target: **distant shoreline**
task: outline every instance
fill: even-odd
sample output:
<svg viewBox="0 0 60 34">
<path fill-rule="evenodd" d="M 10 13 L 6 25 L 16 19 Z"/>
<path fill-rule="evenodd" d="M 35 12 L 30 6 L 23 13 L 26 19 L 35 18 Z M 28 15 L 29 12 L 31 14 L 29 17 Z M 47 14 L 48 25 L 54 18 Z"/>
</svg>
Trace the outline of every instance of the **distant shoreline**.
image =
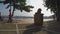
<svg viewBox="0 0 60 34">
<path fill-rule="evenodd" d="M 34 18 L 11 18 L 14 20 L 34 20 Z M 45 19 L 47 18 L 43 19 L 43 21 L 47 21 L 52 20 L 54 19 L 52 18 Z M 3 20 L 8 20 L 8 18 L 3 18 Z"/>
<path fill-rule="evenodd" d="M 13 18 L 13 23 L 17 24 L 15 23 L 20 24 L 33 24 L 34 22 L 34 18 L 25 18 L 21 17 L 23 18 L 19 18 L 15 17 L 17 18 Z M 49 19 L 43 19 L 44 23 L 46 21 L 50 21 L 54 19 L 51 18 Z M 8 20 L 7 16 L 6 18 L 3 18 L 3 21 L 4 23 L 8 21 Z"/>
<path fill-rule="evenodd" d="M 16 20 L 33 20 L 34 22 L 34 17 L 30 17 L 24 16 L 16 16 L 11 19 Z M 45 17 L 44 16 L 43 21 L 46 21 L 53 20 L 52 16 L 51 18 L 49 17 Z M 8 20 L 8 17 L 6 16 L 3 17 L 2 15 L 2 19 L 4 20 Z"/>
</svg>

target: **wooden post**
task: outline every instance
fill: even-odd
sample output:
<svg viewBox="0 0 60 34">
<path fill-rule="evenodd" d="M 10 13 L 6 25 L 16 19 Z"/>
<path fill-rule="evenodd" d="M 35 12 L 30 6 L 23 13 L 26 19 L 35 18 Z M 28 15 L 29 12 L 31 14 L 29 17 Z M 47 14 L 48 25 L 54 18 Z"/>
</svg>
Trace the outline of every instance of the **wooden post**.
<svg viewBox="0 0 60 34">
<path fill-rule="evenodd" d="M 43 13 L 42 15 L 41 10 L 40 7 L 36 13 L 35 12 L 34 19 L 34 25 L 38 25 L 42 26 L 43 24 Z"/>
</svg>

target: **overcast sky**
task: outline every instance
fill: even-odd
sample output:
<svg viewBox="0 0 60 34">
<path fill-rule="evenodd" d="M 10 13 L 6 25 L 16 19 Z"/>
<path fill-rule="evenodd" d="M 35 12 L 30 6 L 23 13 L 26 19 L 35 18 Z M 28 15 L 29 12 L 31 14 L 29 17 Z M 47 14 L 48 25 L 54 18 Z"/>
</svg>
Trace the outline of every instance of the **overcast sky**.
<svg viewBox="0 0 60 34">
<path fill-rule="evenodd" d="M 15 11 L 14 16 L 34 16 L 35 12 L 37 12 L 37 9 L 40 8 L 42 9 L 42 14 L 43 12 L 44 16 L 48 16 L 52 15 L 49 9 L 47 12 L 46 7 L 43 6 L 43 0 L 27 0 L 27 5 L 31 5 L 34 6 L 34 7 L 31 12 L 24 12 L 26 11 L 21 12 L 18 10 Z M 5 9 L 6 5 L 4 5 L 0 3 L 0 11 L 2 15 L 7 15 L 5 16 L 9 15 L 9 13 L 8 9 Z"/>
</svg>

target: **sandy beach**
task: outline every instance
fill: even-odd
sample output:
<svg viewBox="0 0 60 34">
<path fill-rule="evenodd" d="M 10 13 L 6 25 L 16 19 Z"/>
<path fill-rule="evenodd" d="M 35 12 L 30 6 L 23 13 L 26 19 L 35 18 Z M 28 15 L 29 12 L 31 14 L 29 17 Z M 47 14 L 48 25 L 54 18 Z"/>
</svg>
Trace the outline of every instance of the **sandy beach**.
<svg viewBox="0 0 60 34">
<path fill-rule="evenodd" d="M 33 24 L 34 23 L 34 19 L 25 19 L 23 20 L 16 20 L 16 23 L 19 24 Z M 53 20 L 54 19 L 44 19 L 43 21 L 45 22 Z"/>
<path fill-rule="evenodd" d="M 34 19 L 23 19 L 21 20 L 14 20 L 13 19 L 12 24 L 33 24 L 34 23 Z M 3 20 L 5 21 L 0 21 L 0 23 L 8 23 L 7 20 Z M 54 19 L 44 19 L 43 21 L 46 22 L 44 21 L 49 21 Z"/>
<path fill-rule="evenodd" d="M 23 20 L 16 20 L 16 23 L 19 24 L 33 24 L 34 23 L 34 19 L 25 19 Z"/>
<path fill-rule="evenodd" d="M 34 23 L 34 19 L 24 19 L 22 20 L 14 20 L 13 19 L 12 24 L 33 24 Z M 8 23 L 7 20 L 3 20 L 5 21 L 0 21 L 0 23 Z"/>
</svg>

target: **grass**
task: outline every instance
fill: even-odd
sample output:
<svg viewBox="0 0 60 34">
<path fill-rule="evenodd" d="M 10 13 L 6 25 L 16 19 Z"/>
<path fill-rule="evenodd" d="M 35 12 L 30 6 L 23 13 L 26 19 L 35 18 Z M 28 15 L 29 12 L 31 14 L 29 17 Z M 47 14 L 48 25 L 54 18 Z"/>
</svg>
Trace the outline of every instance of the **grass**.
<svg viewBox="0 0 60 34">
<path fill-rule="evenodd" d="M 33 34 L 47 34 L 47 32 L 45 31 L 40 31 L 36 33 Z"/>
<path fill-rule="evenodd" d="M 22 34 L 23 34 L 24 30 L 20 30 L 19 33 Z"/>
<path fill-rule="evenodd" d="M 49 20 L 51 21 L 47 21 L 43 22 L 43 26 L 45 26 L 45 27 L 49 25 L 46 24 L 54 23 L 56 21 L 52 20 Z"/>
<path fill-rule="evenodd" d="M 47 32 L 42 30 L 37 32 L 32 32 L 28 30 L 29 31 L 22 31 L 24 30 L 18 32 L 21 34 L 47 34 Z"/>
<path fill-rule="evenodd" d="M 52 20 L 48 21 L 44 21 L 44 23 L 50 23 L 54 21 L 55 20 Z"/>
<path fill-rule="evenodd" d="M 7 30 L 12 29 L 16 29 L 16 25 L 14 24 L 0 24 L 0 30 L 4 30 L 9 29 Z M 42 30 L 40 31 L 35 32 L 28 30 L 19 30 L 19 33 L 21 34 L 25 34 L 25 32 L 29 34 L 47 34 L 47 32 Z M 29 28 L 31 24 L 18 24 L 18 29 L 25 29 Z M 17 34 L 16 31 L 0 31 L 0 34 Z M 47 24 L 48 23 L 53 21 L 49 21 L 47 22 L 43 22 Z M 32 25 L 32 27 L 33 27 L 33 26 Z"/>
<path fill-rule="evenodd" d="M 17 34 L 16 31 L 0 31 L 0 34 Z"/>
<path fill-rule="evenodd" d="M 18 28 L 21 29 L 26 29 L 27 25 L 28 26 L 32 24 L 18 24 Z"/>
<path fill-rule="evenodd" d="M 16 29 L 16 25 L 14 24 L 0 24 L 0 30 L 5 29 Z"/>
</svg>

